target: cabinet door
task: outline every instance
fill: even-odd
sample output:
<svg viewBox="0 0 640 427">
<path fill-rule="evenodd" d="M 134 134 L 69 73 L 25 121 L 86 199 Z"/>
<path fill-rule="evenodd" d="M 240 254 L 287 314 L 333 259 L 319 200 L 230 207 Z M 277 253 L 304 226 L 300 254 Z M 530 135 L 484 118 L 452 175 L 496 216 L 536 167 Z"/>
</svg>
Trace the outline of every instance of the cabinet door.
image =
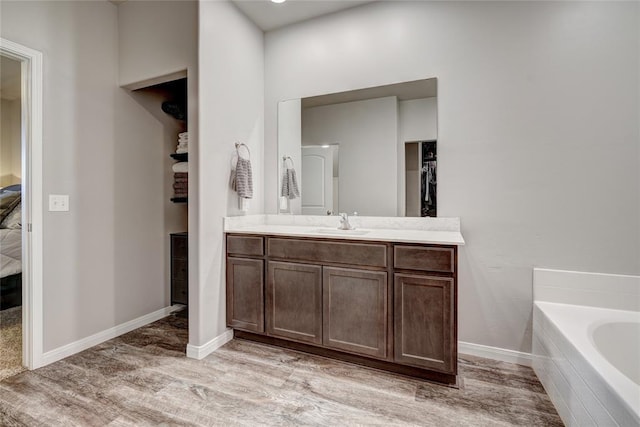
<svg viewBox="0 0 640 427">
<path fill-rule="evenodd" d="M 394 309 L 395 361 L 400 363 L 433 369 L 451 374 L 456 372 L 457 344 L 455 340 L 456 335 L 454 327 L 454 279 L 442 277 L 400 274 L 395 274 L 394 279 Z"/>
<path fill-rule="evenodd" d="M 257 332 L 264 332 L 264 309 L 263 302 L 264 294 L 263 261 L 257 259 L 229 258 L 227 260 L 227 326 L 234 328 Z"/>
<path fill-rule="evenodd" d="M 267 333 L 273 336 L 287 338 L 314 344 L 322 344 L 322 299 L 321 266 L 281 262 L 268 262 L 268 269 L 266 312 Z"/>
<path fill-rule="evenodd" d="M 387 358 L 387 318 L 388 302 L 387 273 L 343 268 L 323 267 L 323 342 L 324 346 L 351 352 L 382 358 Z"/>
</svg>

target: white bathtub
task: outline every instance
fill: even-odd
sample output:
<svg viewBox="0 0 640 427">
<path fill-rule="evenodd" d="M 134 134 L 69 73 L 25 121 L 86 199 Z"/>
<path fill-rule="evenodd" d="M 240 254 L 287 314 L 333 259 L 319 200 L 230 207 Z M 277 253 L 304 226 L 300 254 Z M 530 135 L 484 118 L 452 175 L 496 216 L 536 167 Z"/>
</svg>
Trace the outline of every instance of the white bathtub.
<svg viewBox="0 0 640 427">
<path fill-rule="evenodd" d="M 584 277 L 584 273 L 556 272 L 545 270 L 534 276 L 533 343 L 533 367 L 566 425 L 571 426 L 640 426 L 640 311 L 636 310 L 640 304 L 640 276 L 618 276 L 606 284 L 606 275 Z M 595 286 L 598 281 L 603 281 L 603 287 Z M 566 303 L 578 300 L 582 305 Z M 607 307 L 595 307 L 596 303 Z"/>
</svg>

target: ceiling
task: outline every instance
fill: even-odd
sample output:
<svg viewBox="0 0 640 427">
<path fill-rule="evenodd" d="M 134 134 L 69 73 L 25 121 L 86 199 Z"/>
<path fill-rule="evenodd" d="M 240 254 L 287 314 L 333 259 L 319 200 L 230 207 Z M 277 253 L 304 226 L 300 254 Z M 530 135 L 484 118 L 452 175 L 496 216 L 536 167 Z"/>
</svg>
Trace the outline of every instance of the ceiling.
<svg viewBox="0 0 640 427">
<path fill-rule="evenodd" d="M 21 95 L 21 62 L 2 56 L 0 59 L 0 98 L 10 100 L 20 99 Z"/>
<path fill-rule="evenodd" d="M 260 28 L 264 31 L 268 31 L 283 27 L 291 24 L 303 21 L 376 1 L 372 0 L 365 1 L 361 0 L 288 0 L 283 3 L 278 4 L 274 3 L 269 0 L 231 0 L 235 5 L 250 19 Z"/>
</svg>

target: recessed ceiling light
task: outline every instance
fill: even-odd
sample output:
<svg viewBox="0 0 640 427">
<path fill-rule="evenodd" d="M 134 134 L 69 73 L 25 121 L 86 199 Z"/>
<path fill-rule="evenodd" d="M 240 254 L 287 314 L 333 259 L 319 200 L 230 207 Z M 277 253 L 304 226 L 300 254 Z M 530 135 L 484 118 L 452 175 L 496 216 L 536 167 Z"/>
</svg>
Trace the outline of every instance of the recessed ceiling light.
<svg viewBox="0 0 640 427">
<path fill-rule="evenodd" d="M 274 3 L 281 4 L 279 3 L 283 3 L 287 0 L 270 0 Z"/>
</svg>

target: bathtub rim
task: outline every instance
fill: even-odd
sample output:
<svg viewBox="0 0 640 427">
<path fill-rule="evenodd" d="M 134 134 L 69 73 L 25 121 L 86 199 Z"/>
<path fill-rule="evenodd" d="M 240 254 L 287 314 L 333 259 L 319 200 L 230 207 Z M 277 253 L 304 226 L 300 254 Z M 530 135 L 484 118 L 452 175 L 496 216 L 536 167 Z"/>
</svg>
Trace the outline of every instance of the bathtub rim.
<svg viewBox="0 0 640 427">
<path fill-rule="evenodd" d="M 627 377 L 606 359 L 598 350 L 590 334 L 594 328 L 603 324 L 631 320 L 640 324 L 640 312 L 542 301 L 534 301 L 534 310 L 536 306 L 544 316 L 546 321 L 554 327 L 556 333 L 560 334 L 572 348 L 591 368 L 607 391 L 616 396 L 624 408 L 636 421 L 640 426 L 640 386 Z M 597 391 L 593 389 L 593 385 L 586 381 L 592 392 L 605 407 L 607 402 L 601 400 Z M 582 371 L 574 366 L 577 372 Z M 611 414 L 614 419 L 618 417 Z"/>
</svg>

